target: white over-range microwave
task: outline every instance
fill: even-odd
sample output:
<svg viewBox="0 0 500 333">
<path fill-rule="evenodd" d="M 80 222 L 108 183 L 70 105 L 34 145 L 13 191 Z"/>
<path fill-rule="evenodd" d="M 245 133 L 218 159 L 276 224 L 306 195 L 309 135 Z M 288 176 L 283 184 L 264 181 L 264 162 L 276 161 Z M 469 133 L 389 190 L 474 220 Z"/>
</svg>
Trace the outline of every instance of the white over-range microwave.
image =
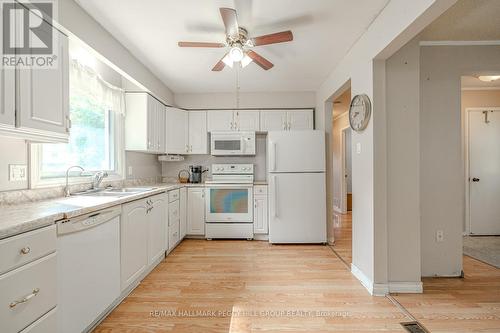
<svg viewBox="0 0 500 333">
<path fill-rule="evenodd" d="M 255 132 L 233 132 L 215 131 L 211 133 L 211 155 L 216 156 L 226 156 L 249 155 L 255 155 L 256 151 L 255 146 Z"/>
</svg>

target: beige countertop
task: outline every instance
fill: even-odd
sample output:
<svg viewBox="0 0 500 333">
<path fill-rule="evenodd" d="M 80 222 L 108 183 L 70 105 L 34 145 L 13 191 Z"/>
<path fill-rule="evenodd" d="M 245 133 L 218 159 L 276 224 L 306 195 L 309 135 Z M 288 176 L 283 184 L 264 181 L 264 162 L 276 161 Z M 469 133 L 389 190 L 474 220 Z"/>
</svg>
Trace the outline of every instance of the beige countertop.
<svg viewBox="0 0 500 333">
<path fill-rule="evenodd" d="M 52 199 L 13 205 L 0 206 L 0 239 L 8 237 L 53 224 L 58 220 L 70 218 L 132 201 L 153 195 L 176 189 L 183 187 L 204 187 L 205 184 L 160 183 L 151 185 L 136 187 L 153 187 L 154 189 L 145 192 L 135 193 L 119 197 L 82 195 Z M 263 185 L 268 184 L 265 182 L 255 182 L 254 185 Z"/>
</svg>

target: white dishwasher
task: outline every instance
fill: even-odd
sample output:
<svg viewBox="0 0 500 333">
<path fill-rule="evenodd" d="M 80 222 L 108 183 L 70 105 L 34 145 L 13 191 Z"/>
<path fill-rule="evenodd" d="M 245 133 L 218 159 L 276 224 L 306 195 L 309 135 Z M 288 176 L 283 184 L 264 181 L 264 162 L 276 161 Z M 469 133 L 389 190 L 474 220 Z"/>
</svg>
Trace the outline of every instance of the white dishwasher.
<svg viewBox="0 0 500 333">
<path fill-rule="evenodd" d="M 58 283 L 58 333 L 79 333 L 87 330 L 92 323 L 120 296 L 120 221 L 121 207 L 118 206 L 62 221 L 57 223 Z"/>
</svg>

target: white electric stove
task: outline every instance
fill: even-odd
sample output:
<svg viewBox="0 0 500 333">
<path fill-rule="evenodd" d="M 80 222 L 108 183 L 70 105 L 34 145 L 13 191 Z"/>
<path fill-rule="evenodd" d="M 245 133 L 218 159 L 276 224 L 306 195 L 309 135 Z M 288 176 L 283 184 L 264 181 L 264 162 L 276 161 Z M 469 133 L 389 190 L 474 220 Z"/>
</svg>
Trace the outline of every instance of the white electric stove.
<svg viewBox="0 0 500 333">
<path fill-rule="evenodd" d="M 253 239 L 253 192 L 254 170 L 253 164 L 212 164 L 212 178 L 205 181 L 206 187 L 205 205 L 206 209 L 205 219 L 206 223 L 205 228 L 206 239 L 222 238 Z"/>
</svg>

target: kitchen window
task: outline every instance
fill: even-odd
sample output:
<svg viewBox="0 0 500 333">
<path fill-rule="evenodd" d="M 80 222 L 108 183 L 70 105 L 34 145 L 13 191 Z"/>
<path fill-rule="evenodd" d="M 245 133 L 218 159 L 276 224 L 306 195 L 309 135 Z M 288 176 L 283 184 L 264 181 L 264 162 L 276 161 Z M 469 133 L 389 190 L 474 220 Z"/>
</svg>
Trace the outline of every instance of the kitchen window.
<svg viewBox="0 0 500 333">
<path fill-rule="evenodd" d="M 107 171 L 110 179 L 122 179 L 124 174 L 122 169 L 123 161 L 123 140 L 124 94 L 121 89 L 113 86 L 103 80 L 99 74 L 89 67 L 83 65 L 76 60 L 72 60 L 70 71 L 70 114 L 71 124 L 69 140 L 67 144 L 56 143 L 52 144 L 31 144 L 31 171 L 32 187 L 36 187 L 62 184 L 65 180 L 65 174 L 68 167 L 75 165 L 81 165 L 86 172 Z M 72 183 L 89 182 L 88 176 L 80 176 L 80 172 L 76 170 L 70 174 Z"/>
</svg>

